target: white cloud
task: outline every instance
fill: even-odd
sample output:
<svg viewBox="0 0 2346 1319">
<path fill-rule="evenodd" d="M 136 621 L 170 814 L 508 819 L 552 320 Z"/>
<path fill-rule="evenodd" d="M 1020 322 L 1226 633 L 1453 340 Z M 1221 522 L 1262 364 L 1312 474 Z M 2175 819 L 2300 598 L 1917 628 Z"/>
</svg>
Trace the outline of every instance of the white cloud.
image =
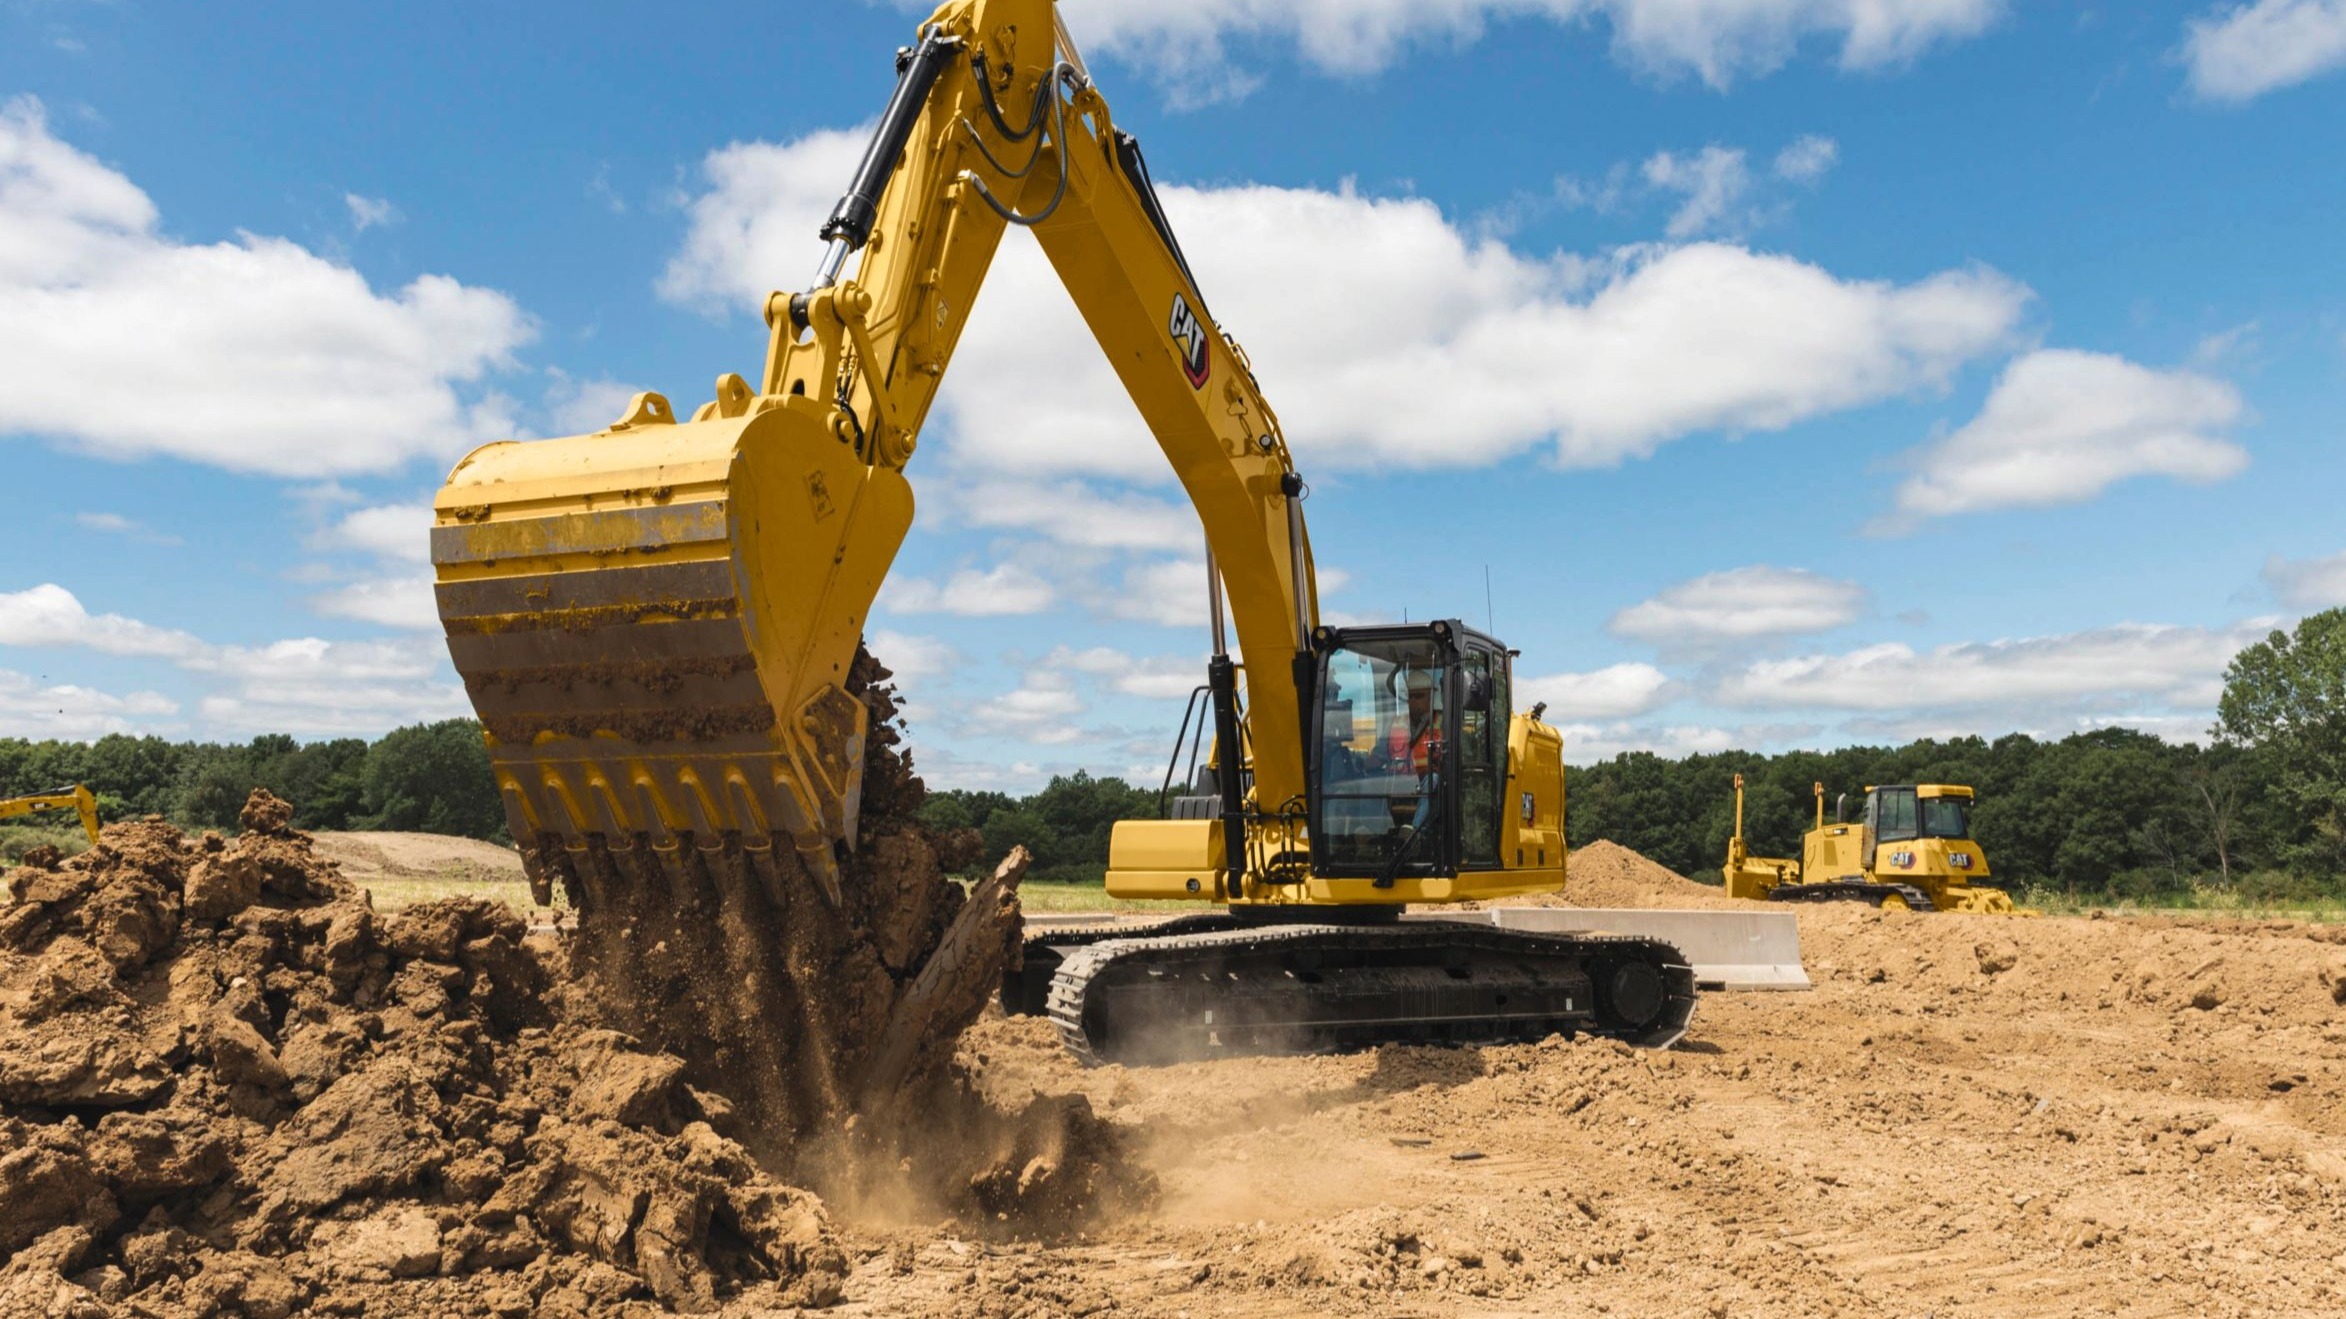
<svg viewBox="0 0 2346 1319">
<path fill-rule="evenodd" d="M 1703 646 L 1823 631 L 1854 621 L 1866 607 L 1866 592 L 1857 584 L 1803 570 L 1757 565 L 1706 575 L 1668 587 L 1652 598 L 1618 611 L 1607 626 L 1617 634 L 1668 646 Z"/>
<path fill-rule="evenodd" d="M 2346 605 L 2346 551 L 2324 557 L 2305 560 L 2290 560 L 2277 555 L 2269 557 L 2262 571 L 2263 580 L 2282 603 L 2296 609 L 2314 611 Z"/>
<path fill-rule="evenodd" d="M 883 585 L 880 605 L 896 614 L 941 613 L 968 617 L 1034 614 L 1049 608 L 1057 598 L 1051 584 L 1029 569 L 1016 564 L 1002 564 L 982 572 L 969 569 L 959 570 L 941 584 L 924 578 L 892 576 Z"/>
<path fill-rule="evenodd" d="M 1203 189 L 1165 186 L 1161 198 L 1218 315 L 1244 342 L 1305 469 L 1461 467 L 1504 461 L 1545 445 L 1565 467 L 1609 466 L 1696 431 L 1770 431 L 1834 411 L 1942 386 L 1964 363 L 2009 344 L 2030 294 L 1990 269 L 1949 270 L 1910 284 L 1843 280 L 1809 263 L 1720 244 L 1625 249 L 1599 260 L 1518 253 L 1499 241 L 1473 238 L 1426 200 L 1254 186 Z M 1103 477 L 1165 482 L 1168 465 L 1035 243 L 1007 234 L 938 399 L 948 466 L 989 479 Z M 862 133 L 818 133 L 790 145 L 739 144 L 711 154 L 686 240 L 660 283 L 665 297 L 696 306 L 719 300 L 753 312 L 773 289 L 804 279 L 820 249 L 813 235 L 862 147 Z"/>
<path fill-rule="evenodd" d="M 1030 482 L 981 479 L 956 484 L 949 494 L 957 519 L 975 528 L 1033 531 L 1062 544 L 1088 548 L 1122 550 L 1192 550 L 1204 541 L 1198 515 L 1190 507 L 1137 494 L 1104 489 L 1082 481 Z"/>
<path fill-rule="evenodd" d="M 387 469 L 421 455 L 448 455 L 492 425 L 458 390 L 511 363 L 511 353 L 533 336 L 529 320 L 506 294 L 426 274 L 391 295 L 377 294 L 360 275 L 284 239 L 244 234 L 235 243 L 187 244 L 166 235 L 153 202 L 126 177 L 51 136 L 39 102 L 22 97 L 0 108 L 0 343 L 0 432 L 40 436 L 108 457 L 170 456 L 240 471 L 305 477 Z"/>
<path fill-rule="evenodd" d="M 1023 742 L 1046 745 L 1063 745 L 1083 739 L 1087 733 L 1075 721 L 1088 708 L 1077 693 L 1071 674 L 1044 663 L 1028 669 L 1018 689 L 962 708 L 955 729 L 965 735 L 1001 737 Z"/>
<path fill-rule="evenodd" d="M 367 197 L 353 193 L 345 193 L 344 200 L 356 232 L 363 232 L 370 228 L 395 224 L 404 218 L 397 208 L 387 200 Z"/>
<path fill-rule="evenodd" d="M 2210 13 L 2189 23 L 2183 51 L 2193 92 L 2205 99 L 2238 103 L 2306 80 L 2346 65 L 2346 0 L 2259 0 Z"/>
<path fill-rule="evenodd" d="M 2220 694 L 2223 669 L 2239 648 L 2262 637 L 2269 619 L 2220 629 L 2130 623 L 2054 636 L 1945 645 L 1923 652 L 1901 643 L 1882 643 L 1843 653 L 1757 661 L 1721 681 L 1713 697 L 1725 706 L 1909 712 L 1991 708 L 2007 710 L 2053 706 L 2081 711 L 2112 701 L 2211 708 Z"/>
<path fill-rule="evenodd" d="M 1175 656 L 1137 657 L 1111 647 L 1095 647 L 1079 650 L 1063 647 L 1053 651 L 1044 663 L 1102 679 L 1107 687 L 1121 694 L 1154 699 L 1187 699 L 1204 680 L 1205 664 L 1202 657 Z"/>
<path fill-rule="evenodd" d="M 782 147 L 760 142 L 735 143 L 707 154 L 701 166 L 708 188 L 688 204 L 689 223 L 683 246 L 669 262 L 657 286 L 660 296 L 679 305 L 700 305 L 713 316 L 729 304 L 757 311 L 772 290 L 803 288 L 822 249 L 816 232 L 854 173 L 870 137 L 869 124 L 850 129 L 815 131 Z"/>
<path fill-rule="evenodd" d="M 1225 38 L 1293 41 L 1307 61 L 1326 71 L 1354 74 L 1385 68 L 1415 46 L 1470 43 L 1490 19 L 1537 16 L 1558 24 L 1580 24 L 1601 16 L 1610 23 L 1615 54 L 1622 61 L 1664 76 L 1692 72 L 1714 87 L 1775 70 L 1809 37 L 1838 39 L 1844 68 L 1876 68 L 1908 60 L 1937 43 L 1975 36 L 1999 15 L 2002 0 L 1562 0 L 1206 0 L 1171 5 L 1155 0 L 1069 0 L 1066 21 L 1078 44 L 1157 71 L 1178 104 L 1244 94 L 1257 79 L 1230 59 Z"/>
<path fill-rule="evenodd" d="M 355 641 L 296 638 L 256 647 L 212 644 L 184 631 L 161 628 L 118 614 L 91 614 L 71 591 L 52 583 L 0 596 L 0 645 L 91 649 L 109 655 L 161 658 L 208 684 L 209 691 L 198 704 L 203 722 L 214 732 L 282 731 L 302 735 L 378 733 L 396 724 L 466 715 L 470 709 L 460 685 L 447 668 L 445 647 L 437 637 Z M 156 705 L 159 696 L 136 708 L 126 705 L 108 713 L 131 715 L 171 712 Z"/>
<path fill-rule="evenodd" d="M 349 618 L 391 627 L 438 634 L 441 628 L 430 571 L 388 576 L 366 577 L 311 596 L 310 606 L 325 616 Z"/>
<path fill-rule="evenodd" d="M 178 704 L 156 692 L 140 691 L 121 696 L 74 684 L 43 685 L 28 674 L 0 669 L 0 723 L 12 737 L 88 741 L 108 734 L 154 731 L 154 720 L 178 714 Z"/>
<path fill-rule="evenodd" d="M 1168 626 L 1203 629 L 1209 624 L 1205 566 L 1203 559 L 1179 559 L 1148 562 L 1126 569 L 1121 590 L 1094 605 L 1113 617 Z M 1238 647 L 1234 619 L 1229 623 L 1231 645 Z"/>
<path fill-rule="evenodd" d="M 74 514 L 76 524 L 88 530 L 123 536 L 131 539 L 155 544 L 176 545 L 184 543 L 181 537 L 158 532 L 138 521 L 112 512 L 94 511 Z"/>
<path fill-rule="evenodd" d="M 866 644 L 872 655 L 889 668 L 899 683 L 917 682 L 942 676 L 964 663 L 963 655 L 948 643 L 935 637 L 914 635 L 881 628 L 866 635 Z"/>
<path fill-rule="evenodd" d="M 1688 238 L 1710 233 L 1728 232 L 1738 227 L 1735 216 L 1751 184 L 1744 151 L 1709 145 L 1692 156 L 1682 157 L 1670 152 L 1659 153 L 1645 161 L 1641 171 L 1648 185 L 1684 196 L 1685 200 L 1667 222 L 1666 231 L 1671 238 Z"/>
<path fill-rule="evenodd" d="M 118 614 L 91 615 L 71 591 L 50 582 L 21 591 L 0 594 L 0 645 L 43 647 L 84 647 L 109 655 L 158 657 L 180 661 L 191 659 L 207 649 L 200 639 L 184 631 L 156 627 Z"/>
<path fill-rule="evenodd" d="M 590 434 L 604 429 L 625 414 L 627 405 L 637 393 L 644 392 L 642 387 L 602 377 L 578 380 L 556 370 L 553 383 L 546 392 L 544 405 L 557 435 Z M 688 410 L 693 404 L 679 400 L 677 405 Z"/>
<path fill-rule="evenodd" d="M 1515 705 L 1528 709 L 1533 702 L 1547 702 L 1551 721 L 1624 719 L 1647 712 L 1665 703 L 1672 696 L 1670 679 L 1659 669 L 1645 663 L 1623 663 L 1586 673 L 1568 673 L 1518 678 Z"/>
<path fill-rule="evenodd" d="M 1673 759 L 1754 745 L 1750 739 L 1737 732 L 1706 725 L 1655 725 L 1618 721 L 1610 723 L 1569 723 L 1558 728 L 1564 740 L 1563 757 L 1567 765 L 1590 765 L 1626 753 L 1642 751 Z"/>
<path fill-rule="evenodd" d="M 1779 178 L 1798 183 L 1810 183 L 1820 178 L 1837 163 L 1839 147 L 1833 138 L 1811 134 L 1802 137 L 1782 149 L 1774 159 L 1772 170 Z"/>
<path fill-rule="evenodd" d="M 2237 391 L 2224 381 L 2182 370 L 2157 371 L 2112 355 L 2066 350 L 2042 350 L 2022 356 L 2007 367 L 1975 420 L 1913 455 L 1916 471 L 1896 492 L 1898 511 L 1911 519 L 2016 507 L 2038 507 L 2090 500 L 2121 479 L 2155 475 L 2204 484 L 2232 477 L 2248 464 L 2246 451 L 2216 435 L 2240 421 L 2245 408 Z"/>
<path fill-rule="evenodd" d="M 428 504 L 414 503 L 364 507 L 351 511 L 310 539 L 313 548 L 361 552 L 376 559 L 373 571 L 310 597 L 308 604 L 325 616 L 350 618 L 396 628 L 437 634 L 440 627 L 433 587 L 429 535 L 434 516 Z M 344 574 L 323 565 L 316 565 L 317 572 L 329 581 Z"/>
<path fill-rule="evenodd" d="M 418 564 L 430 563 L 430 531 L 434 516 L 430 504 L 416 503 L 365 507 L 345 515 L 318 539 L 324 547 L 357 550 L 383 558 Z"/>
</svg>

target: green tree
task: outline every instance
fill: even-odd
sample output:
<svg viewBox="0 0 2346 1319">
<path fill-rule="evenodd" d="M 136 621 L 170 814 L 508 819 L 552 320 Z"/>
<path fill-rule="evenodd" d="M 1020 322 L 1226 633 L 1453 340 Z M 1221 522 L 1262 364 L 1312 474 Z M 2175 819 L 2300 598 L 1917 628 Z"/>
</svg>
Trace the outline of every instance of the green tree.
<svg viewBox="0 0 2346 1319">
<path fill-rule="evenodd" d="M 2332 609 L 2303 618 L 2292 632 L 2273 631 L 2266 640 L 2241 650 L 2228 666 L 2219 707 L 2219 731 L 2223 739 L 2246 748 L 2260 760 L 2277 798 L 2289 808 L 2291 836 L 2280 844 L 2285 860 L 2333 874 L 2346 865 L 2346 609 Z"/>
<path fill-rule="evenodd" d="M 360 775 L 363 826 L 376 829 L 420 831 L 508 841 L 504 813 L 478 723 L 467 718 L 404 727 L 392 731 L 368 750 Z"/>
</svg>

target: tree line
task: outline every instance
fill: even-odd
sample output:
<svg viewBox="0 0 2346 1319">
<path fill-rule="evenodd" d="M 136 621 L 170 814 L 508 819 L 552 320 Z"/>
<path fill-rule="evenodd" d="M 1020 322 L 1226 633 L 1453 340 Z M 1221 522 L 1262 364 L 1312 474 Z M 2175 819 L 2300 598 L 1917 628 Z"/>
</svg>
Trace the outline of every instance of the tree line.
<svg viewBox="0 0 2346 1319">
<path fill-rule="evenodd" d="M 235 829 L 239 809 L 255 787 L 264 787 L 295 806 L 297 827 L 313 830 L 383 829 L 425 831 L 507 842 L 504 817 L 477 722 L 457 719 L 399 728 L 372 742 L 351 737 L 302 743 L 282 734 L 262 735 L 246 743 L 174 742 L 158 737 L 106 736 L 89 743 L 0 738 L 0 796 L 18 796 L 80 783 L 93 790 L 105 821 L 159 814 L 186 829 Z"/>
<path fill-rule="evenodd" d="M 2329 610 L 2243 650 L 2228 667 L 2214 739 L 2202 747 L 2115 727 L 2048 741 L 2017 734 L 1763 755 L 1731 751 L 1676 759 L 1635 752 L 1567 773 L 1567 840 L 1575 846 L 1608 838 L 1689 876 L 1715 880 L 1733 824 L 1732 776 L 1746 776 L 1746 840 L 1757 855 L 1796 856 L 1814 814 L 1812 783 L 1857 802 L 1868 784 L 1955 783 L 1977 789 L 1973 831 L 1997 878 L 2016 887 L 2043 886 L 2085 896 L 2143 897 L 2215 886 L 2265 901 L 2346 895 L 2346 610 Z M 187 828 L 231 828 L 249 790 L 261 785 L 296 805 L 296 824 L 305 828 L 421 830 L 505 841 L 505 821 L 476 722 L 452 720 L 401 728 L 374 742 L 346 738 L 304 744 L 278 734 L 235 745 L 110 736 L 88 743 L 0 739 L 0 796 L 82 782 L 97 792 L 105 819 L 158 813 Z M 976 831 L 988 859 L 1023 843 L 1034 855 L 1037 878 L 1098 881 L 1115 821 L 1157 816 L 1156 791 L 1077 771 L 1026 795 L 977 790 L 929 791 L 918 813 L 937 832 Z"/>
<path fill-rule="evenodd" d="M 1798 857 L 1802 833 L 1814 823 L 1813 783 L 1826 784 L 1828 808 L 1845 792 L 1855 806 L 1867 784 L 1965 784 L 1978 790 L 1972 830 L 1997 879 L 2014 887 L 2040 886 L 2086 896 L 2146 897 L 2214 887 L 2271 902 L 2346 895 L 2346 610 L 2332 609 L 2243 649 L 2229 664 L 2209 744 L 2169 743 L 2139 731 L 2114 727 L 2044 742 L 2021 734 L 1762 756 L 1733 752 L 1668 760 L 1640 752 L 1567 775 L 1567 839 L 1611 838 L 1689 876 L 1714 877 L 1733 828 L 1732 776 L 1746 776 L 1746 840 L 1755 854 Z"/>
</svg>

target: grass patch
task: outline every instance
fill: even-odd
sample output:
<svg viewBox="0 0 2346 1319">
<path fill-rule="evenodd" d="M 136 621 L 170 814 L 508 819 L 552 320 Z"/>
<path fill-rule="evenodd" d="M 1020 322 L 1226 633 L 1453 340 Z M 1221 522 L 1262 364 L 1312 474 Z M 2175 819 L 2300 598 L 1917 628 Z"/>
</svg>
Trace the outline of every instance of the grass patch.
<svg viewBox="0 0 2346 1319">
<path fill-rule="evenodd" d="M 2289 920 L 2319 923 L 2346 923 L 2346 897 L 2314 896 L 2277 900 L 2212 888 L 2191 889 L 2133 897 L 2076 894 L 2045 888 L 2032 887 L 2014 897 L 2020 904 L 2052 915 L 2077 916 L 2099 911 L 2114 916 L 2155 916 L 2253 920 Z"/>
</svg>

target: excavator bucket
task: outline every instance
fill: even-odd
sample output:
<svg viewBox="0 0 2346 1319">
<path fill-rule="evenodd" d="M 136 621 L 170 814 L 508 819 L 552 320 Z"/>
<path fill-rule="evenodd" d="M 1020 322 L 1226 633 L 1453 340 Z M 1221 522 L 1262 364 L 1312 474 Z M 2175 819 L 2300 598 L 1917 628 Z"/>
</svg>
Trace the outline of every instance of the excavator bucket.
<svg viewBox="0 0 2346 1319">
<path fill-rule="evenodd" d="M 585 853 L 647 851 L 673 868 L 687 847 L 703 853 L 793 851 L 836 904 L 840 852 L 855 841 L 866 712 L 844 686 L 870 605 L 914 514 L 911 491 L 899 470 L 868 465 L 828 424 L 828 409 L 804 397 L 756 399 L 736 376 L 690 422 L 680 423 L 660 395 L 638 395 L 618 422 L 589 436 L 484 445 L 458 463 L 435 501 L 436 598 L 453 661 L 483 722 L 495 778 L 538 899 L 547 902 L 556 879 L 574 885 Z"/>
</svg>

